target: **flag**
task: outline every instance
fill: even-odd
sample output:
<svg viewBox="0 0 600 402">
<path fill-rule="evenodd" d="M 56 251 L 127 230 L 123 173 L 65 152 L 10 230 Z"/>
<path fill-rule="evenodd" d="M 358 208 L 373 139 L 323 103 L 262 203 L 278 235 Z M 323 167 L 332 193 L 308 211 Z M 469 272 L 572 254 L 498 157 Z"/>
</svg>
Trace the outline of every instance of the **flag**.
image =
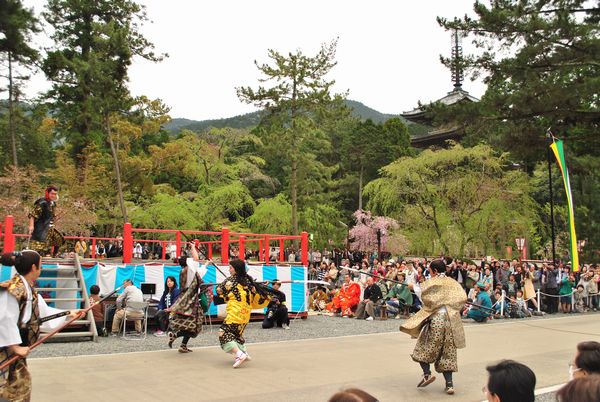
<svg viewBox="0 0 600 402">
<path fill-rule="evenodd" d="M 566 194 L 568 206 L 570 245 L 571 265 L 574 272 L 579 271 L 579 267 L 577 243 L 575 224 L 574 209 L 568 171 L 565 161 L 563 142 L 562 140 L 554 140 L 550 146 L 555 156 L 561 171 Z"/>
</svg>

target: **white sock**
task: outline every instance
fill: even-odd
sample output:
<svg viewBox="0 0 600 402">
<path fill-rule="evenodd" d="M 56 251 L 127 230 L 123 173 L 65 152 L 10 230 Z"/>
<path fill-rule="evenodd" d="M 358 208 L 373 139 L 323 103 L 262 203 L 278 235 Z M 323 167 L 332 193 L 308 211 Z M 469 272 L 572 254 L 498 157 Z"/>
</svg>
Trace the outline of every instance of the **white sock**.
<svg viewBox="0 0 600 402">
<path fill-rule="evenodd" d="M 241 351 L 239 349 L 237 353 L 236 351 L 236 358 L 240 358 L 244 353 Z"/>
</svg>

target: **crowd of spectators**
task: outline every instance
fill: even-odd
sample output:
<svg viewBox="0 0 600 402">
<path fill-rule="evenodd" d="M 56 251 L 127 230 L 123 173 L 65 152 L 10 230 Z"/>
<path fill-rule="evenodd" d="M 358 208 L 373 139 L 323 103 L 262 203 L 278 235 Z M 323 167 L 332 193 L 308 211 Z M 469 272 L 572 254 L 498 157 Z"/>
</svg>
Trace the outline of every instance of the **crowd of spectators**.
<svg viewBox="0 0 600 402">
<path fill-rule="evenodd" d="M 490 258 L 477 262 L 470 260 L 448 259 L 445 275 L 454 279 L 461 284 L 470 302 L 474 302 L 476 306 L 469 309 L 479 309 L 485 319 L 475 319 L 482 322 L 489 318 L 522 318 L 534 315 L 565 313 L 582 313 L 590 310 L 597 311 L 599 306 L 600 265 L 583 265 L 578 272 L 572 272 L 570 266 L 562 264 L 523 262 L 516 260 L 498 260 Z M 327 282 L 328 286 L 312 288 L 308 304 L 310 310 L 338 314 L 343 317 L 375 318 L 379 313 L 383 319 L 390 315 L 400 319 L 419 310 L 420 302 L 413 289 L 429 277 L 428 260 L 424 258 L 395 259 L 385 255 L 382 261 L 375 254 L 333 251 L 312 251 L 309 256 L 309 278 Z M 348 294 L 349 283 L 356 283 L 361 287 L 357 297 L 354 290 Z M 372 291 L 374 284 L 380 289 L 376 292 Z"/>
</svg>

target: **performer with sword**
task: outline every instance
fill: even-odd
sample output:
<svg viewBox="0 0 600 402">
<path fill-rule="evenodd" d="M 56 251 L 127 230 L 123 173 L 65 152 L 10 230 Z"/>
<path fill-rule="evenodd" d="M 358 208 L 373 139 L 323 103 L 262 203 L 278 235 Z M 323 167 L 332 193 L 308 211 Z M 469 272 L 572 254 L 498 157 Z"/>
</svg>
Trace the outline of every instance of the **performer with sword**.
<svg viewBox="0 0 600 402">
<path fill-rule="evenodd" d="M 56 212 L 58 197 L 58 187 L 50 186 L 46 188 L 44 197 L 35 201 L 33 209 L 29 214 L 28 235 L 29 233 L 28 245 L 34 250 L 44 255 L 57 255 L 61 246 L 64 244 L 64 237 L 55 227 L 57 216 Z"/>
<path fill-rule="evenodd" d="M 17 273 L 13 278 L 0 284 L 0 397 L 12 401 L 29 401 L 32 387 L 30 374 L 27 369 L 26 357 L 29 353 L 39 342 L 40 330 L 60 330 L 66 321 L 65 312 L 48 306 L 42 297 L 41 298 L 33 287 L 41 272 L 42 260 L 40 255 L 36 251 L 26 250 L 22 252 L 6 253 L 1 256 L 0 261 L 1 265 L 10 266 L 15 266 Z M 74 321 L 80 317 L 82 313 L 78 311 L 67 312 L 71 319 L 69 323 Z M 42 320 L 43 318 L 52 315 L 53 321 Z"/>
</svg>

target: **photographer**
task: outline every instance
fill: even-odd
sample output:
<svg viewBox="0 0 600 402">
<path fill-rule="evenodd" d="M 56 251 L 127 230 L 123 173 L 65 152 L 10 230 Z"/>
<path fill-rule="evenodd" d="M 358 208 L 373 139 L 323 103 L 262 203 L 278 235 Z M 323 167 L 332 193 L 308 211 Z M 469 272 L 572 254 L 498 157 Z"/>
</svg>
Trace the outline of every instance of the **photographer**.
<svg viewBox="0 0 600 402">
<path fill-rule="evenodd" d="M 287 330 L 290 329 L 289 325 L 290 321 L 288 315 L 288 310 L 286 306 L 286 297 L 284 293 L 280 291 L 281 284 L 276 278 L 272 283 L 272 288 L 275 294 L 267 307 L 267 311 L 261 327 L 265 329 L 273 328 L 277 323 L 277 327 L 281 328 L 282 327 Z"/>
</svg>

